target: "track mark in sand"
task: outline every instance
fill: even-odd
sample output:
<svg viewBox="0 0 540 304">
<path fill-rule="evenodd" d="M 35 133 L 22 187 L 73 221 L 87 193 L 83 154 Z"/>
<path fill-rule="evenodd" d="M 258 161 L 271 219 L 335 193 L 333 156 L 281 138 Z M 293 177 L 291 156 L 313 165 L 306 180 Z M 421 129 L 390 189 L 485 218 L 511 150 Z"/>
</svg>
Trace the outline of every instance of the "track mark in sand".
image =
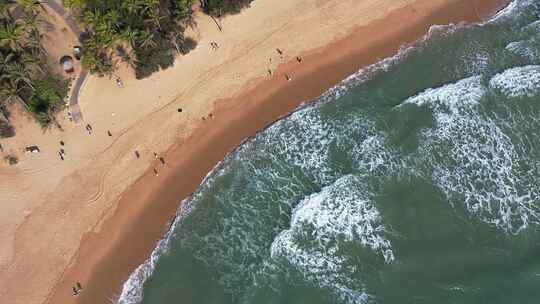
<svg viewBox="0 0 540 304">
<path fill-rule="evenodd" d="M 100 176 L 98 186 L 97 191 L 92 194 L 87 200 L 85 200 L 83 204 L 88 205 L 92 205 L 102 197 L 104 193 L 104 186 L 105 180 L 107 173 L 107 171 Z"/>
<path fill-rule="evenodd" d="M 93 204 L 103 197 L 105 190 L 105 184 L 106 180 L 114 167 L 115 166 L 108 166 L 99 177 L 98 188 L 96 192 L 91 195 L 88 199 L 84 201 L 84 204 L 89 205 Z M 127 150 L 121 149 L 112 160 L 112 164 L 118 163 L 121 158 L 130 154 L 130 150 L 128 148 Z M 98 155 L 104 157 L 104 152 L 108 151 L 113 145 L 116 141 L 120 139 L 120 137 L 118 137 L 115 141 L 108 146 L 104 151 Z M 130 128 L 123 132 L 120 136 L 124 135 Z M 145 173 L 147 170 L 145 168 Z"/>
<path fill-rule="evenodd" d="M 44 172 L 45 171 L 49 171 L 58 166 L 54 165 L 50 165 L 48 166 L 37 167 L 27 166 L 23 166 L 20 169 L 21 174 L 25 176 L 34 176 Z M 52 159 L 49 159 L 49 161 L 52 161 Z"/>
</svg>

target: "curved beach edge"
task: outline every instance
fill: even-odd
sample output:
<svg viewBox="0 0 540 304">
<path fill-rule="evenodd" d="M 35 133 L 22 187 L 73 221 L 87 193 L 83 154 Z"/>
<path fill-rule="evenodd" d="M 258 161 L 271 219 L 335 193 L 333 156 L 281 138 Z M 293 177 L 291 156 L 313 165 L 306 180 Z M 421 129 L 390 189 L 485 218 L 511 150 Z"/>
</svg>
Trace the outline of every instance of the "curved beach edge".
<svg viewBox="0 0 540 304">
<path fill-rule="evenodd" d="M 211 123 L 202 123 L 187 140 L 175 143 L 166 154 L 167 164 L 171 169 L 157 180 L 151 168 L 123 193 L 113 215 L 104 220 L 98 233 L 89 233 L 84 236 L 77 254 L 73 258 L 70 266 L 49 296 L 46 303 L 113 303 L 117 301 L 123 285 L 134 270 L 147 260 L 158 242 L 169 228 L 182 201 L 195 191 L 210 171 L 232 151 L 244 141 L 293 111 L 306 102 L 314 99 L 362 68 L 398 53 L 401 47 L 411 44 L 425 36 L 433 25 L 482 22 L 508 4 L 509 0 L 450 0 L 435 4 L 428 0 L 419 0 L 413 5 L 394 10 L 381 19 L 356 29 L 345 38 L 330 43 L 325 47 L 302 54 L 302 65 L 295 60 L 278 66 L 277 75 L 294 74 L 292 81 L 285 81 L 279 77 L 252 80 L 241 94 L 231 99 L 217 101 Z M 75 281 L 83 281 L 84 291 L 77 297 L 71 296 L 71 287 Z"/>
</svg>

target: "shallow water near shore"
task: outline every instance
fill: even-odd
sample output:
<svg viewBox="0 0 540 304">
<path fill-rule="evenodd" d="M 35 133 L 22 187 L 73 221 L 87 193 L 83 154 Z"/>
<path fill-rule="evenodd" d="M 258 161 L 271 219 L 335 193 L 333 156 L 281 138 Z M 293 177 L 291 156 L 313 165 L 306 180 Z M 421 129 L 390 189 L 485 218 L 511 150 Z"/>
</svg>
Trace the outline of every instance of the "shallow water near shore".
<svg viewBox="0 0 540 304">
<path fill-rule="evenodd" d="M 120 303 L 475 303 L 537 303 L 540 295 L 540 92 L 540 0 L 517 0 L 488 23 L 466 27 L 446 26 L 433 27 L 424 41 L 351 77 L 313 103 L 278 122 L 248 141 L 223 161 L 208 177 L 196 193 L 184 203 L 172 228 L 147 262 L 136 271 L 125 285 Z"/>
</svg>

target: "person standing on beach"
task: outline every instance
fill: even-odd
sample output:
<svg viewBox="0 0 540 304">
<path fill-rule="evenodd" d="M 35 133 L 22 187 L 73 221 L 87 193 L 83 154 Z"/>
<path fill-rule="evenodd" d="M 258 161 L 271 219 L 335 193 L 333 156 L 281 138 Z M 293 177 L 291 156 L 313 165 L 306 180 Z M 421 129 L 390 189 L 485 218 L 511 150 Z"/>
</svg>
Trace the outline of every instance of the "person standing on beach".
<svg viewBox="0 0 540 304">
<path fill-rule="evenodd" d="M 124 85 L 123 82 L 120 77 L 117 77 L 116 79 L 116 83 L 119 88 L 123 88 Z"/>
</svg>

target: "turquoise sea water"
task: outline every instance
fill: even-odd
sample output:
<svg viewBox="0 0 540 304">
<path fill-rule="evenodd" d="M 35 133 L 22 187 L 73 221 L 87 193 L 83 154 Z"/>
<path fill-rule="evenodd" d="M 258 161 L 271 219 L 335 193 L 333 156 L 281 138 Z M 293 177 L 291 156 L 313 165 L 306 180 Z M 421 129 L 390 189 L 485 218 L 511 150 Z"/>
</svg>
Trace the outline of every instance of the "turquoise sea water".
<svg viewBox="0 0 540 304">
<path fill-rule="evenodd" d="M 120 302 L 154 304 L 183 303 L 314 303 L 454 303 L 458 304 L 479 303 L 540 303 L 540 0 L 518 0 L 492 20 L 482 25 L 433 27 L 426 39 L 390 58 L 352 76 L 313 103 L 270 127 L 237 149 L 211 173 L 195 195 L 186 201 L 173 227 L 156 249 L 150 260 L 139 268 L 125 285 Z"/>
</svg>

